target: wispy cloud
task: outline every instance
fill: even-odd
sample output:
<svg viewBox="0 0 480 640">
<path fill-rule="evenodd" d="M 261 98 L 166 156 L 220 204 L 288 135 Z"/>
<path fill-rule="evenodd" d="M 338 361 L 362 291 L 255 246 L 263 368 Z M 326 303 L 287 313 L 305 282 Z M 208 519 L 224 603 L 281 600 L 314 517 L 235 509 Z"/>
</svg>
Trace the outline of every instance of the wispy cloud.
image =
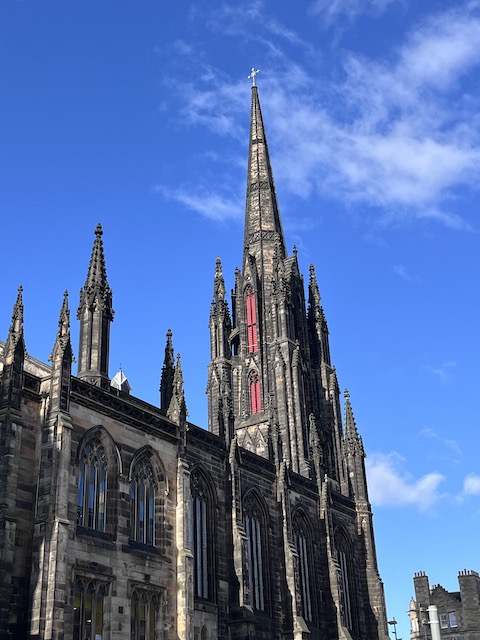
<svg viewBox="0 0 480 640">
<path fill-rule="evenodd" d="M 214 29 L 226 28 L 223 33 L 240 34 L 248 21 L 260 25 L 257 30 L 248 29 L 246 38 L 256 38 L 258 47 L 264 47 L 269 66 L 261 80 L 261 94 L 267 96 L 264 105 L 276 179 L 281 188 L 304 199 L 315 191 L 346 204 L 363 205 L 364 214 L 385 224 L 398 224 L 413 220 L 435 220 L 451 228 L 470 229 L 467 220 L 455 210 L 461 188 L 476 189 L 480 178 L 480 94 L 476 82 L 468 82 L 471 73 L 480 67 L 480 19 L 478 2 L 469 2 L 426 19 L 408 34 L 399 48 L 390 52 L 388 61 L 363 57 L 349 52 L 340 57 L 343 81 L 335 71 L 335 83 L 315 62 L 324 54 L 304 55 L 304 63 L 294 62 L 287 52 L 291 46 L 312 52 L 313 47 L 268 15 L 264 3 L 256 1 L 241 7 L 226 4 L 209 20 Z M 173 87 L 182 100 L 179 117 L 185 125 L 205 127 L 220 136 L 231 136 L 239 140 L 246 140 L 245 102 L 248 89 L 243 78 L 232 79 L 191 51 L 176 44 L 198 66 L 194 81 L 176 77 Z M 371 3 L 381 9 L 387 2 Z"/>
<path fill-rule="evenodd" d="M 372 503 L 377 506 L 400 507 L 412 506 L 424 512 L 431 510 L 442 497 L 439 487 L 445 477 L 437 472 L 428 473 L 417 479 L 413 477 L 403 469 L 403 459 L 396 454 L 389 454 L 373 453 L 367 459 L 367 472 L 369 483 L 369 492 Z"/>
<path fill-rule="evenodd" d="M 457 441 L 451 438 L 446 438 L 441 434 L 437 433 L 432 427 L 427 427 L 420 430 L 419 435 L 430 440 L 434 440 L 438 442 L 451 451 L 455 453 L 458 457 L 454 462 L 459 462 L 462 455 L 462 451 Z"/>
<path fill-rule="evenodd" d="M 465 494 L 470 495 L 480 495 L 480 476 L 472 473 L 465 477 L 464 482 L 463 489 Z"/>
<path fill-rule="evenodd" d="M 405 268 L 402 264 L 397 264 L 399 265 L 394 265 L 394 270 L 402 279 L 406 281 L 410 281 L 412 279 L 411 278 L 408 274 Z"/>
<path fill-rule="evenodd" d="M 383 13 L 389 5 L 400 0 L 316 0 L 310 7 L 311 14 L 321 14 L 328 24 L 330 24 L 340 17 L 345 17 L 348 21 L 352 21 L 362 14 L 379 15 Z"/>
<path fill-rule="evenodd" d="M 427 370 L 433 375 L 438 378 L 441 383 L 444 384 L 450 380 L 451 376 L 451 370 L 456 366 L 456 362 L 452 361 L 446 361 L 441 364 L 437 366 L 433 366 L 427 367 Z"/>
<path fill-rule="evenodd" d="M 172 190 L 159 185 L 154 188 L 154 192 L 162 194 L 167 199 L 176 201 L 183 205 L 186 209 L 193 211 L 209 219 L 222 222 L 228 220 L 238 220 L 241 218 L 242 208 L 240 201 L 217 192 L 203 188 L 197 189 L 187 186 L 182 187 Z"/>
</svg>

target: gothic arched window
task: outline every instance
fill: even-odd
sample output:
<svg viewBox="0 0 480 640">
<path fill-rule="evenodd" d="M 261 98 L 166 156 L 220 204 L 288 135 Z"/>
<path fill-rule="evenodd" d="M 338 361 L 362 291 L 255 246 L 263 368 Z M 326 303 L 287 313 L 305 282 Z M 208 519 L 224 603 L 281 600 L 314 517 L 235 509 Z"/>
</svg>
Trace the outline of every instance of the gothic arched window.
<svg viewBox="0 0 480 640">
<path fill-rule="evenodd" d="M 98 439 L 93 439 L 84 446 L 79 465 L 79 476 L 77 498 L 77 524 L 84 527 L 104 532 L 106 528 L 106 506 L 107 484 L 107 461 L 105 451 Z"/>
<path fill-rule="evenodd" d="M 131 505 L 131 539 L 142 544 L 155 545 L 155 480 L 153 470 L 149 460 L 142 458 L 136 462 L 133 469 L 130 489 Z"/>
<path fill-rule="evenodd" d="M 247 539 L 247 554 L 248 576 L 246 596 L 245 600 L 253 609 L 262 610 L 266 610 L 266 581 L 265 577 L 266 565 L 265 557 L 266 545 L 266 527 L 265 516 L 257 499 L 250 493 L 244 501 L 244 523 Z"/>
<path fill-rule="evenodd" d="M 107 584 L 95 581 L 91 581 L 80 579 L 75 583 L 74 592 L 74 617 L 73 640 L 96 640 L 103 637 L 104 606 L 104 602 L 107 591 Z"/>
<path fill-rule="evenodd" d="M 303 514 L 297 513 L 293 522 L 294 542 L 298 557 L 298 564 L 299 584 L 301 600 L 301 614 L 307 620 L 313 620 L 311 581 L 310 573 L 313 565 L 311 532 L 309 527 Z"/>
<path fill-rule="evenodd" d="M 245 291 L 246 325 L 247 323 L 247 348 L 249 353 L 256 353 L 258 349 L 257 314 L 256 309 L 256 303 L 255 294 L 253 288 L 249 285 Z"/>
<path fill-rule="evenodd" d="M 257 371 L 251 371 L 249 378 L 250 404 L 250 410 L 252 415 L 257 413 L 262 412 L 260 383 L 259 376 Z"/>
<path fill-rule="evenodd" d="M 212 497 L 209 487 L 202 473 L 197 469 L 192 472 L 191 479 L 191 511 L 192 543 L 194 555 L 194 591 L 196 597 L 213 600 L 214 588 L 214 577 L 213 564 L 214 560 L 213 533 L 215 526 L 213 510 Z"/>
<path fill-rule="evenodd" d="M 131 601 L 131 640 L 155 640 L 156 636 L 156 631 L 159 603 L 158 596 L 154 594 L 150 594 L 142 590 L 136 590 L 132 592 Z"/>
<path fill-rule="evenodd" d="M 337 554 L 338 570 L 338 580 L 340 592 L 340 603 L 342 624 L 349 629 L 354 629 L 356 625 L 355 605 L 353 585 L 353 571 L 352 554 L 350 546 L 344 532 L 338 532 L 335 537 L 335 545 Z"/>
</svg>

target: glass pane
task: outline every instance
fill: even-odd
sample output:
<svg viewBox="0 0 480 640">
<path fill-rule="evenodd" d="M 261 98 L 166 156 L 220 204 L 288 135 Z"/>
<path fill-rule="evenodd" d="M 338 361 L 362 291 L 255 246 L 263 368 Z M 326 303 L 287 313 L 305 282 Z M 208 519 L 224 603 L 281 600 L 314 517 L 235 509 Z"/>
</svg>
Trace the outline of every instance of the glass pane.
<svg viewBox="0 0 480 640">
<path fill-rule="evenodd" d="M 81 619 L 82 599 L 83 589 L 81 583 L 77 583 L 75 588 L 74 601 L 73 605 L 74 607 L 74 623 L 73 640 L 81 640 Z"/>
<path fill-rule="evenodd" d="M 89 469 L 88 492 L 88 521 L 87 526 L 90 528 L 95 528 L 95 494 L 96 474 L 96 470 L 95 465 L 91 464 Z"/>
<path fill-rule="evenodd" d="M 103 614 L 104 594 L 104 590 L 102 586 L 96 595 L 95 620 L 95 640 L 102 640 L 103 626 Z"/>
<path fill-rule="evenodd" d="M 139 535 L 138 542 L 145 542 L 145 486 L 143 481 L 138 488 L 138 515 Z"/>
<path fill-rule="evenodd" d="M 149 615 L 149 640 L 155 640 L 155 636 L 156 612 L 155 602 L 152 601 L 150 604 Z"/>
<path fill-rule="evenodd" d="M 85 595 L 84 614 L 84 621 L 85 637 L 90 640 L 92 636 L 92 619 L 93 597 L 93 586 L 91 582 L 87 588 Z"/>
<path fill-rule="evenodd" d="M 155 544 L 154 531 L 154 520 L 155 500 L 155 496 L 154 489 L 151 485 L 149 488 L 149 494 L 148 517 L 148 536 L 147 543 L 153 545 Z"/>
<path fill-rule="evenodd" d="M 83 518 L 85 491 L 85 464 L 84 460 L 81 460 L 79 468 L 79 477 L 77 497 L 77 524 L 83 525 Z"/>
<path fill-rule="evenodd" d="M 98 511 L 98 530 L 105 531 L 105 516 L 106 494 L 106 470 L 104 467 L 100 467 L 98 475 L 99 476 L 99 480 Z"/>
</svg>

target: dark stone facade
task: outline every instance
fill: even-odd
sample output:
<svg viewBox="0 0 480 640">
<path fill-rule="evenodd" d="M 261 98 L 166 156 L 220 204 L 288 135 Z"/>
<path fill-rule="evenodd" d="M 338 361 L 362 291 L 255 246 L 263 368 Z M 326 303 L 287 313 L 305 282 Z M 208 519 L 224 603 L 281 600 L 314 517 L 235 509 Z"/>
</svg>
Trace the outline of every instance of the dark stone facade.
<svg viewBox="0 0 480 640">
<path fill-rule="evenodd" d="M 114 316 L 106 270 L 101 226 L 96 229 L 92 255 L 77 314 L 81 326 L 77 376 L 73 376 L 68 299 L 65 294 L 50 365 L 25 355 L 22 291 L 18 292 L 9 333 L 1 352 L 0 433 L 0 639 L 147 640 L 160 639 L 209 640 L 362 638 L 372 640 L 388 638 L 383 587 L 378 572 L 362 445 L 347 392 L 343 421 L 336 372 L 330 361 L 327 324 L 313 267 L 309 271 L 308 306 L 296 255 L 287 255 L 258 95 L 253 86 L 243 268 L 237 271 L 231 307 L 227 304 L 221 262 L 217 259 L 210 322 L 211 354 L 208 385 L 209 431 L 188 423 L 180 359 L 173 356 L 172 333 L 168 332 L 158 408 L 130 395 L 128 382 L 120 371 L 110 382 L 108 367 L 110 324 Z"/>
</svg>

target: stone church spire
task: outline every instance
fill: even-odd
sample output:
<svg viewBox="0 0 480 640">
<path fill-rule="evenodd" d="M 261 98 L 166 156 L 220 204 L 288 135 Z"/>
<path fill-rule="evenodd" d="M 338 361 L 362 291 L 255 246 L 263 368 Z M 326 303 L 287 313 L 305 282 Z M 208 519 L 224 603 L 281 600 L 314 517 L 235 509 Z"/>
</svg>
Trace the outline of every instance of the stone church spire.
<svg viewBox="0 0 480 640">
<path fill-rule="evenodd" d="M 254 258 L 260 277 L 272 274 L 273 257 L 277 246 L 280 258 L 286 258 L 286 249 L 279 209 L 260 104 L 256 85 L 252 87 L 252 103 L 251 110 L 247 184 L 243 268 L 245 272 L 250 256 Z"/>
<path fill-rule="evenodd" d="M 110 324 L 113 320 L 112 293 L 108 284 L 102 237 L 103 233 L 102 226 L 98 224 L 95 231 L 95 239 L 85 284 L 80 293 L 80 302 L 76 317 L 80 320 L 80 337 L 79 348 L 78 377 L 98 386 L 105 386 L 109 385 L 108 368 L 110 332 Z"/>
</svg>

